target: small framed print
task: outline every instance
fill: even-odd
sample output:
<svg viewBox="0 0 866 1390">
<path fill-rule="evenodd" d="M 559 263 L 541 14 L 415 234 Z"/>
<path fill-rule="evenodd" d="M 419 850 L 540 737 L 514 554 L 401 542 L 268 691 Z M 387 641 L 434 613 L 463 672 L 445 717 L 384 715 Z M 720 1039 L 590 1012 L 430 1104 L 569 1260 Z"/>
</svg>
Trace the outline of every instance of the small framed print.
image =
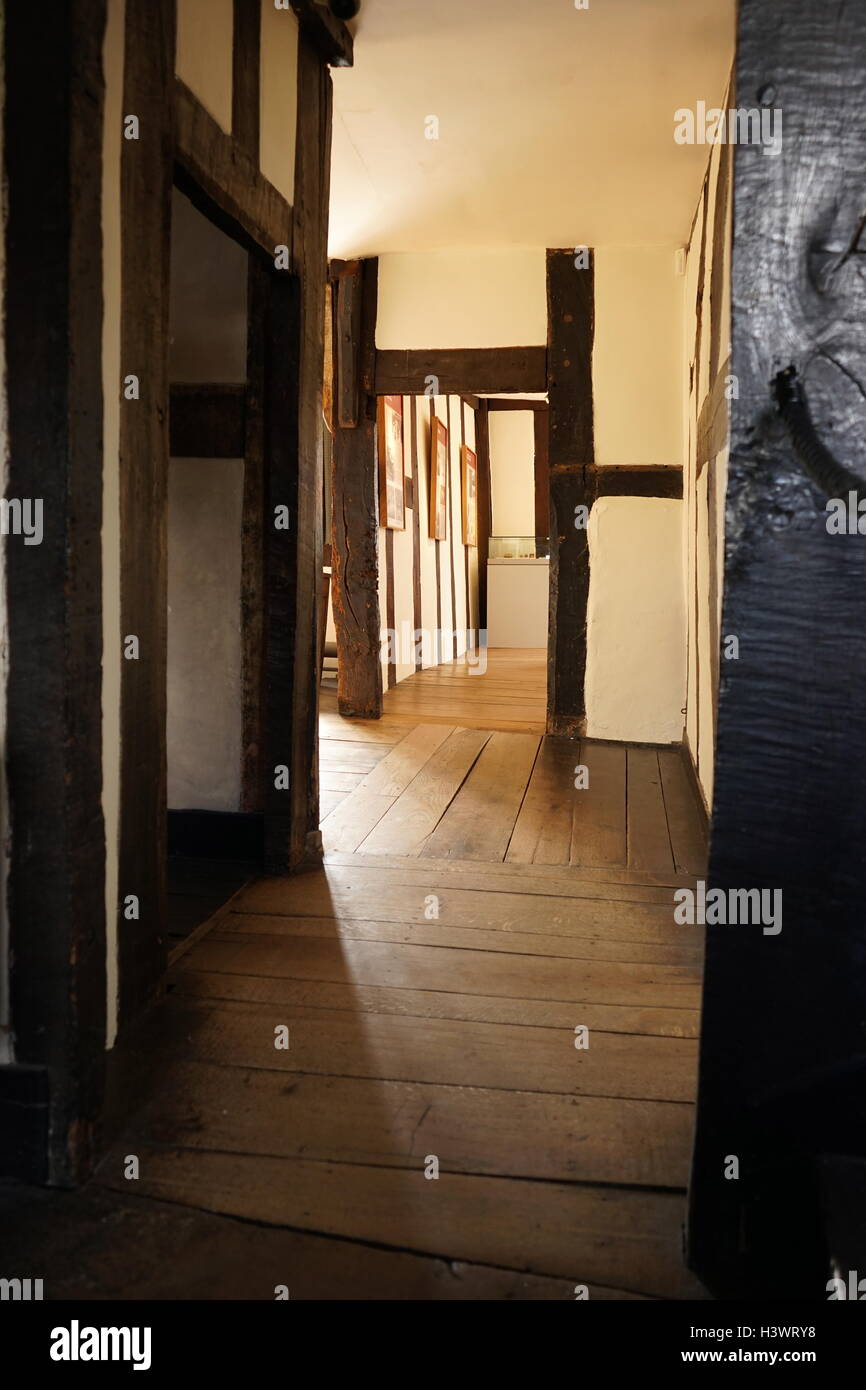
<svg viewBox="0 0 866 1390">
<path fill-rule="evenodd" d="M 380 526 L 392 529 L 405 529 L 405 510 L 402 397 L 398 395 L 387 395 L 378 398 L 378 436 L 380 499 Z"/>
<path fill-rule="evenodd" d="M 446 540 L 448 533 L 447 525 L 448 503 L 448 429 L 435 415 L 432 422 L 431 439 L 431 484 L 429 514 L 430 522 L 430 537 L 435 540 Z"/>
<path fill-rule="evenodd" d="M 463 545 L 468 546 L 478 546 L 477 522 L 477 457 L 474 451 L 464 444 L 461 449 Z"/>
</svg>

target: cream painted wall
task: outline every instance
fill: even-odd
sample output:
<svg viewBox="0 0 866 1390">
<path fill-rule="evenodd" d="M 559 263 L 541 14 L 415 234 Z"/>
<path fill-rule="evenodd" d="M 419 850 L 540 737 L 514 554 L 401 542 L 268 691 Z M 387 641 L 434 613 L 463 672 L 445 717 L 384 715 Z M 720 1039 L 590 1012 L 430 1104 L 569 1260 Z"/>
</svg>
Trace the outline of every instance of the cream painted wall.
<svg viewBox="0 0 866 1390">
<path fill-rule="evenodd" d="M 452 251 L 421 254 L 396 254 L 379 256 L 379 296 L 376 338 L 379 349 L 425 349 L 546 344 L 547 338 L 546 279 L 546 250 L 516 248 L 504 251 Z"/>
<path fill-rule="evenodd" d="M 675 252 L 671 247 L 616 246 L 598 248 L 595 253 L 595 338 L 593 356 L 593 382 L 596 462 L 603 465 L 680 465 L 682 458 L 682 390 L 683 278 L 676 273 Z"/>
<path fill-rule="evenodd" d="M 117 951 L 119 822 L 121 735 L 120 706 L 121 669 L 119 448 L 120 412 L 118 385 L 121 378 L 120 328 L 121 312 L 121 231 L 120 180 L 125 18 L 125 0 L 108 0 L 103 56 L 106 88 L 104 114 L 102 199 L 103 309 L 102 350 L 103 412 L 103 503 L 102 548 L 103 654 L 102 671 L 102 805 L 105 829 L 106 861 L 105 878 L 107 1015 L 106 1046 L 113 1047 L 117 1029 L 118 981 Z"/>
<path fill-rule="evenodd" d="M 225 132 L 230 132 L 232 127 L 233 0 L 177 0 L 177 19 L 176 72 Z"/>
<path fill-rule="evenodd" d="M 535 461 L 534 411 L 489 410 L 489 443 L 492 515 L 492 534 L 496 536 L 529 536 L 535 534 Z"/>
<path fill-rule="evenodd" d="M 685 624 L 683 579 L 681 503 L 676 500 L 615 497 L 600 500 L 591 513 L 589 531 L 591 569 L 588 614 L 588 651 L 586 676 L 587 734 L 593 738 L 660 743 L 679 742 L 683 733 Z"/>
<path fill-rule="evenodd" d="M 272 0 L 262 0 L 260 86 L 260 167 L 263 174 L 291 204 L 294 196 L 294 185 L 297 106 L 298 21 L 292 9 L 276 9 Z"/>
</svg>

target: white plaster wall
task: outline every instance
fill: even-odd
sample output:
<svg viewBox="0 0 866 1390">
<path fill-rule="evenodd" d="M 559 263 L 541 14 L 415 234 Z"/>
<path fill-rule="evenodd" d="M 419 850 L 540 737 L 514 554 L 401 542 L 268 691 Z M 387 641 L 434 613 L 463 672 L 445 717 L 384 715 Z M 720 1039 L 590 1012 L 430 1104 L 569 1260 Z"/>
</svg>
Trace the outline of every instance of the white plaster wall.
<svg viewBox="0 0 866 1390">
<path fill-rule="evenodd" d="M 421 254 L 405 253 L 379 256 L 379 295 L 376 339 L 379 349 L 423 349 L 539 345 L 547 342 L 546 273 L 546 250 L 516 248 L 497 251 L 452 251 Z"/>
<path fill-rule="evenodd" d="M 598 248 L 595 253 L 595 336 L 593 358 L 594 421 L 596 462 L 603 465 L 680 465 L 682 458 L 682 387 L 683 277 L 677 274 L 673 247 L 612 246 Z"/>
<path fill-rule="evenodd" d="M 169 469 L 168 504 L 168 641 L 167 726 L 168 804 L 172 809 L 239 810 L 241 787 L 241 612 L 240 608 L 243 460 L 171 459 Z"/>
<path fill-rule="evenodd" d="M 681 502 L 675 499 L 603 498 L 592 510 L 589 528 L 591 571 L 588 610 L 588 650 L 586 675 L 587 731 L 589 737 L 659 743 L 679 742 L 683 732 L 685 624 L 683 579 Z"/>
<path fill-rule="evenodd" d="M 262 174 L 292 203 L 294 195 L 297 104 L 298 23 L 292 9 L 276 9 L 272 0 L 262 0 L 260 82 L 260 166 Z"/>
<path fill-rule="evenodd" d="M 121 749 L 120 690 L 121 683 L 119 410 L 121 293 L 121 232 L 120 179 L 125 17 L 125 0 L 109 0 L 103 54 L 106 87 L 104 113 L 102 198 L 103 280 L 102 378 L 103 384 L 103 502 L 102 547 L 103 653 L 102 676 L 102 805 L 105 829 L 106 988 L 107 992 L 106 1046 L 114 1045 L 117 1027 L 118 987 L 117 943 L 120 768 Z"/>
<path fill-rule="evenodd" d="M 233 0 L 177 0 L 177 21 L 176 72 L 225 132 L 231 132 L 232 117 Z"/>
<path fill-rule="evenodd" d="M 489 440 L 492 516 L 492 534 L 496 536 L 527 536 L 535 534 L 534 411 L 489 410 Z"/>
</svg>

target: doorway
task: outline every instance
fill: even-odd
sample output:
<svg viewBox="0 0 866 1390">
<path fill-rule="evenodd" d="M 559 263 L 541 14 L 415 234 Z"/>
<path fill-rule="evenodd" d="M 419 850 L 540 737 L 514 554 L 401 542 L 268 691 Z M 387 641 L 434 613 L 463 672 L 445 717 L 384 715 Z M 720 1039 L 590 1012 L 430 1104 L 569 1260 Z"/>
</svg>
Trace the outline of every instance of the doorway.
<svg viewBox="0 0 866 1390">
<path fill-rule="evenodd" d="M 168 939 L 170 949 L 215 912 L 262 863 L 261 808 L 250 782 L 244 738 L 256 740 L 256 731 L 245 727 L 244 692 L 252 680 L 250 642 L 244 619 L 244 573 L 260 563 L 258 555 L 244 555 L 245 544 L 260 549 L 261 537 L 245 533 L 245 500 L 258 460 L 246 444 L 257 434 L 259 406 L 251 398 L 248 373 L 249 253 L 175 189 L 173 193 L 169 322 L 170 435 L 167 499 L 167 656 L 166 691 Z"/>
</svg>

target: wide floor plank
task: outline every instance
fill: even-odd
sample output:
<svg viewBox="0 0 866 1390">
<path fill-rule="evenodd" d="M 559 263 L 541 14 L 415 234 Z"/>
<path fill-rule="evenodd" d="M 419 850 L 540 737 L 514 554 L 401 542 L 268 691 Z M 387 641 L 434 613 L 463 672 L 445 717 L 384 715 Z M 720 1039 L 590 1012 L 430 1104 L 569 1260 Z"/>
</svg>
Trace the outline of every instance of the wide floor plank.
<svg viewBox="0 0 866 1390">
<path fill-rule="evenodd" d="M 657 965 L 506 955 L 496 952 L 463 950 L 345 939 L 234 937 L 219 940 L 209 933 L 186 958 L 192 967 L 207 970 L 362 983 L 440 990 L 458 987 L 461 993 L 499 994 L 512 997 L 669 1008 L 696 1008 L 699 1003 L 700 972 L 697 966 Z"/>
<path fill-rule="evenodd" d="M 578 794 L 575 789 L 575 773 L 580 760 L 580 744 L 578 740 L 555 736 L 545 736 L 542 741 L 506 854 L 507 861 L 556 865 L 568 865 L 571 851 L 574 802 Z"/>
<path fill-rule="evenodd" d="M 586 740 L 581 742 L 581 762 L 588 772 L 588 785 L 577 793 L 574 805 L 573 832 L 569 861 L 576 865 L 627 865 L 626 832 L 626 751 L 622 745 L 595 743 Z"/>
<path fill-rule="evenodd" d="M 177 995 L 208 999 L 340 1010 L 361 1014 L 377 1013 L 558 1028 L 573 1029 L 574 1003 L 568 1002 L 474 994 L 348 982 L 228 973 L 188 967 L 184 968 L 175 973 L 172 988 Z M 693 1038 L 698 1036 L 698 1008 L 674 1008 L 613 1005 L 581 1002 L 581 1018 L 587 1028 L 610 1032 Z"/>
<path fill-rule="evenodd" d="M 436 826 L 490 737 L 489 732 L 459 729 L 451 733 L 408 786 L 405 792 L 361 844 L 364 854 L 380 853 L 415 856 Z"/>
<path fill-rule="evenodd" d="M 171 1143 L 186 1148 L 414 1168 L 427 1153 L 435 1153 L 447 1171 L 580 1182 L 600 1182 L 657 1187 L 684 1187 L 687 1181 L 692 1106 L 675 1103 L 576 1096 L 566 1099 L 545 1094 L 327 1075 L 302 1075 L 288 1087 L 282 1072 L 181 1061 L 170 1069 L 159 1094 L 136 1118 L 136 1134 L 144 1143 Z M 268 1127 L 262 1125 L 262 1113 L 269 1115 Z"/>
<path fill-rule="evenodd" d="M 380 883 L 377 894 L 375 882 L 350 883 L 324 882 L 311 876 L 307 894 L 283 888 L 284 880 L 267 880 L 249 886 L 232 903 L 232 912 L 275 917 L 318 917 L 344 921 L 365 921 L 423 925 L 431 920 L 456 929 L 567 935 L 579 938 L 641 943 L 672 943 L 690 948 L 702 941 L 702 928 L 673 924 L 671 905 L 608 902 L 603 900 L 509 893 L 492 893 L 479 888 L 444 888 L 435 882 L 411 884 Z"/>
<path fill-rule="evenodd" d="M 629 747 L 627 755 L 628 798 L 628 862 L 632 867 L 659 870 L 673 868 L 673 859 L 664 806 L 658 757 L 656 749 Z"/>
<path fill-rule="evenodd" d="M 659 749 L 658 757 L 667 820 L 675 866 L 678 871 L 698 875 L 705 873 L 707 865 L 707 844 L 704 832 L 702 812 L 696 802 L 696 796 L 687 774 L 682 749 Z"/>
<path fill-rule="evenodd" d="M 701 965 L 703 952 L 699 944 L 687 945 L 681 942 L 643 942 L 621 941 L 603 936 L 585 937 L 565 932 L 529 934 L 514 930 L 504 931 L 447 926 L 435 921 L 426 921 L 421 925 L 364 920 L 358 921 L 313 917 L 292 917 L 231 913 L 221 920 L 219 935 L 305 936 L 333 940 L 335 936 L 345 939 L 366 940 L 522 954 L 595 960 L 611 960 L 658 964 Z"/>
<path fill-rule="evenodd" d="M 405 734 L 378 764 L 321 824 L 323 843 L 326 852 L 354 852 L 451 732 L 449 728 L 422 725 Z"/>
<path fill-rule="evenodd" d="M 497 732 L 492 735 L 466 780 L 422 849 L 422 857 L 500 862 L 504 859 L 539 747 L 537 736 Z"/>
<path fill-rule="evenodd" d="M 270 1224 L 317 1231 L 393 1247 L 572 1279 L 576 1283 L 598 1283 L 664 1298 L 700 1297 L 699 1285 L 683 1266 L 681 1254 L 684 1201 L 682 1195 L 621 1188 L 586 1187 L 440 1172 L 438 1182 L 425 1179 L 423 1161 L 416 1170 L 142 1147 L 139 1194 Z M 101 1181 L 117 1191 L 128 1189 L 120 1161 L 102 1168 Z"/>
</svg>

